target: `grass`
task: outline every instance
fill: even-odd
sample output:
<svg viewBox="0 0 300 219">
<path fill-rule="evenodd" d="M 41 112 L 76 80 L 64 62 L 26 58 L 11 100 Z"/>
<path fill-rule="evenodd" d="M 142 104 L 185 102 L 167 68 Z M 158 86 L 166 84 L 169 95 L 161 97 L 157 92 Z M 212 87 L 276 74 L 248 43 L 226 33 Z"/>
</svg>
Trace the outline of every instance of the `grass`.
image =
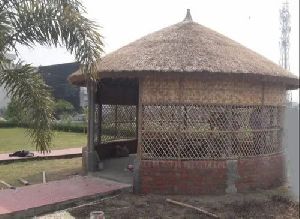
<svg viewBox="0 0 300 219">
<path fill-rule="evenodd" d="M 20 150 L 27 150 L 32 151 L 37 150 L 30 141 L 29 137 L 27 136 L 24 128 L 0 128 L 0 153 L 5 153 L 14 152 Z M 87 139 L 86 134 L 82 133 L 62 132 L 54 132 L 54 136 L 52 145 L 51 149 L 61 149 L 68 148 L 81 147 L 86 144 Z"/>
<path fill-rule="evenodd" d="M 74 158 L 72 159 L 65 159 L 49 160 L 29 161 L 19 162 L 8 164 L 4 164 L 0 165 L 0 180 L 3 180 L 8 183 L 14 186 L 18 187 L 23 185 L 18 180 L 19 178 L 23 178 L 31 183 L 31 184 L 42 183 L 42 172 L 45 171 L 46 173 L 46 177 L 47 181 L 50 181 L 64 179 L 69 176 L 77 174 L 81 172 L 82 158 Z M 6 187 L 1 184 L 0 183 L 0 189 Z"/>
<path fill-rule="evenodd" d="M 0 165 L 0 179 L 16 187 L 23 185 L 18 180 L 19 178 L 23 178 L 31 183 L 31 184 L 42 183 L 42 172 L 46 170 L 47 181 L 58 180 L 67 178 L 67 177 L 81 172 L 82 158 L 75 158 L 71 159 L 42 160 L 18 162 Z M 27 150 L 34 151 L 35 149 L 26 133 L 24 128 L 0 128 L 0 153 L 4 153 L 13 152 L 19 150 Z M 53 145 L 50 149 L 61 149 L 66 148 L 81 147 L 86 144 L 86 134 L 66 132 L 54 132 Z M 0 189 L 6 187 L 1 184 Z"/>
</svg>

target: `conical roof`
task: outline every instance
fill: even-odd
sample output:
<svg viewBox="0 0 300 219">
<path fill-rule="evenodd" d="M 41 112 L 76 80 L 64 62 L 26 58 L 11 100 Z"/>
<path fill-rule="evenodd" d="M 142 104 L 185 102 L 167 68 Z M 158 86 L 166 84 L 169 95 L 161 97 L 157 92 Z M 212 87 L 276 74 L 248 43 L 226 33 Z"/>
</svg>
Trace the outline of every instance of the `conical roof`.
<svg viewBox="0 0 300 219">
<path fill-rule="evenodd" d="M 208 73 L 229 74 L 258 76 L 258 78 L 274 78 L 282 80 L 291 88 L 298 87 L 298 78 L 271 61 L 251 50 L 219 33 L 201 25 L 193 21 L 188 9 L 187 17 L 181 22 L 150 34 L 115 51 L 105 56 L 97 65 L 99 74 L 107 76 L 116 74 L 120 76 L 128 74 L 138 76 L 144 73 L 150 73 L 157 72 L 162 73 L 167 72 L 172 73 L 196 73 L 194 74 Z M 84 79 L 79 71 L 68 78 L 73 84 L 79 84 Z"/>
</svg>

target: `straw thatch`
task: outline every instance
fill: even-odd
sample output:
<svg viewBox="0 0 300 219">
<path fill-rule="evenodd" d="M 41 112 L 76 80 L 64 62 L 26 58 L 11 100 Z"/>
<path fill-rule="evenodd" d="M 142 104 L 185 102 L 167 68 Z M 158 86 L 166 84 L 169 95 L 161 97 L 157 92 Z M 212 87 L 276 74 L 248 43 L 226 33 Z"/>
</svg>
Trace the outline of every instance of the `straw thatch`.
<svg viewBox="0 0 300 219">
<path fill-rule="evenodd" d="M 144 73 L 162 72 L 191 73 L 195 73 L 199 74 L 204 73 L 224 73 L 228 74 L 233 73 L 247 75 L 265 76 L 269 77 L 287 80 L 287 84 L 291 86 L 298 87 L 298 81 L 297 77 L 281 68 L 281 67 L 238 43 L 220 34 L 189 19 L 185 19 L 184 21 L 150 34 L 107 55 L 98 63 L 98 70 L 100 75 L 108 77 L 117 74 L 125 77 L 128 75 L 138 76 Z M 76 72 L 69 79 L 71 83 L 80 84 L 84 79 L 80 72 Z"/>
</svg>

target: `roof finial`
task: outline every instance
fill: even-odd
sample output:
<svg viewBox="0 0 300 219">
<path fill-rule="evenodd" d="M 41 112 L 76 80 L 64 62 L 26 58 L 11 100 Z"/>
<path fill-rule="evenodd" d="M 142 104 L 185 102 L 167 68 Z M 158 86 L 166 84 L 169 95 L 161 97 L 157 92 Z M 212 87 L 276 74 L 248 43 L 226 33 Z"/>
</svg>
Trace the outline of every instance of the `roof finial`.
<svg viewBox="0 0 300 219">
<path fill-rule="evenodd" d="M 190 11 L 190 9 L 187 9 L 187 13 L 185 18 L 184 21 L 193 21 Z"/>
</svg>

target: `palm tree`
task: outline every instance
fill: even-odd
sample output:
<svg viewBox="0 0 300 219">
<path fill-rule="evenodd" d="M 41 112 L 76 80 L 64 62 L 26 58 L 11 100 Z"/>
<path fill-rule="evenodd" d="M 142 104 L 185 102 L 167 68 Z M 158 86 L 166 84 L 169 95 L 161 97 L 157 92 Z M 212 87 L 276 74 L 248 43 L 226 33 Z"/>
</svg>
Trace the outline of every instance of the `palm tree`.
<svg viewBox="0 0 300 219">
<path fill-rule="evenodd" d="M 97 32 L 98 26 L 84 16 L 86 12 L 84 7 L 79 0 L 0 0 L 0 86 L 4 86 L 8 94 L 18 105 L 20 110 L 25 117 L 25 121 L 28 125 L 28 133 L 37 149 L 43 152 L 49 152 L 52 138 L 51 125 L 53 118 L 53 100 L 48 88 L 35 68 L 19 59 L 18 46 L 21 45 L 32 47 L 37 44 L 51 46 L 64 46 L 70 53 L 75 55 L 75 59 L 81 64 L 81 71 L 86 75 L 87 79 L 92 80 L 96 68 L 95 61 L 100 58 L 103 51 L 102 36 Z M 18 62 L 14 64 L 13 69 L 11 61 L 7 58 L 7 54 L 15 54 L 18 58 Z"/>
</svg>

